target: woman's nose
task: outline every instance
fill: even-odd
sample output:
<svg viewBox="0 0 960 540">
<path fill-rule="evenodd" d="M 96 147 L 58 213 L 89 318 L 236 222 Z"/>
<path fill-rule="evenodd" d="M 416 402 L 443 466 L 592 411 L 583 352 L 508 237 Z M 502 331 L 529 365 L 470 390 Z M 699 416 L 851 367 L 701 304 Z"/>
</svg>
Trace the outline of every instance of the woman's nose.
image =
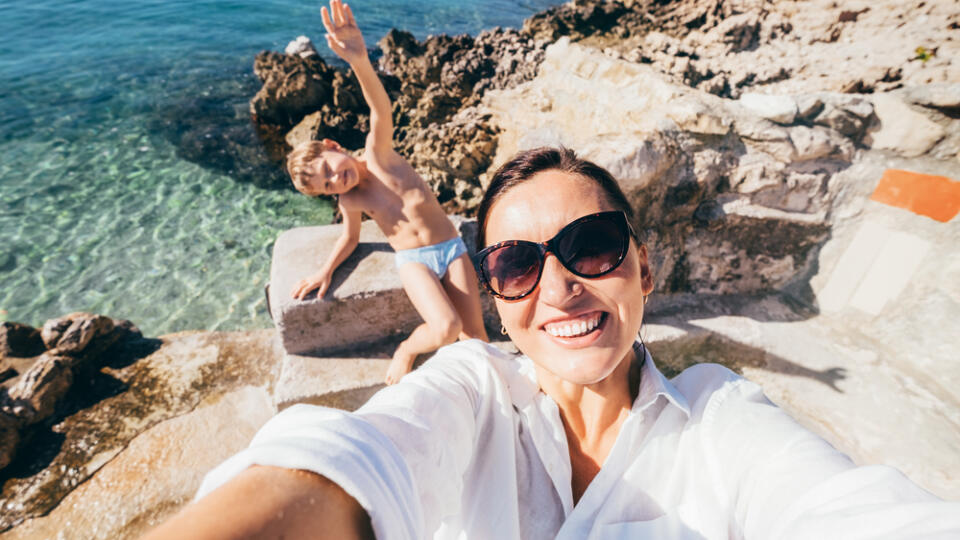
<svg viewBox="0 0 960 540">
<path fill-rule="evenodd" d="M 567 270 L 551 252 L 545 256 L 544 265 L 539 285 L 540 289 L 540 299 L 548 304 L 561 307 L 583 292 L 583 286 L 578 277 Z"/>
</svg>

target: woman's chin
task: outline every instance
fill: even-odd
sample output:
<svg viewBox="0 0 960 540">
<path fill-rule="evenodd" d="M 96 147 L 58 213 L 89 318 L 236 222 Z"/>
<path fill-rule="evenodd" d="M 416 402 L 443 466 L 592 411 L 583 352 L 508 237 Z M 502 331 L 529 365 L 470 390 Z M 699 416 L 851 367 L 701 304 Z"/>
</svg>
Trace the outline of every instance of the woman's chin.
<svg viewBox="0 0 960 540">
<path fill-rule="evenodd" d="M 621 355 L 611 349 L 581 350 L 575 351 L 567 351 L 547 356 L 551 359 L 540 366 L 562 381 L 579 385 L 591 385 L 604 380 L 614 372 L 622 359 Z"/>
</svg>

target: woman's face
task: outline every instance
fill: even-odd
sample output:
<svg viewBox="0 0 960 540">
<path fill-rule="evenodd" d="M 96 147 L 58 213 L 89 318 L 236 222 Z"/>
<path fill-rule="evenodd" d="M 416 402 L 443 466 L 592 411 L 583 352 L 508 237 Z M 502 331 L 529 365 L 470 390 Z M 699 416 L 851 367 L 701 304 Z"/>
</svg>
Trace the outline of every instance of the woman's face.
<svg viewBox="0 0 960 540">
<path fill-rule="evenodd" d="M 503 325 L 518 348 L 533 360 L 540 370 L 545 370 L 563 380 L 583 385 L 596 383 L 608 377 L 631 350 L 642 322 L 644 295 L 649 294 L 653 287 L 645 250 L 631 241 L 627 257 L 616 270 L 598 278 L 584 278 L 576 276 L 563 267 L 552 253 L 547 254 L 540 282 L 530 295 L 515 301 L 495 299 Z M 507 240 L 547 241 L 568 223 L 582 216 L 615 209 L 608 201 L 603 191 L 592 181 L 554 169 L 539 173 L 503 194 L 487 214 L 486 243 L 490 245 Z M 595 329 L 579 334 L 585 322 L 588 328 L 599 322 Z"/>
</svg>

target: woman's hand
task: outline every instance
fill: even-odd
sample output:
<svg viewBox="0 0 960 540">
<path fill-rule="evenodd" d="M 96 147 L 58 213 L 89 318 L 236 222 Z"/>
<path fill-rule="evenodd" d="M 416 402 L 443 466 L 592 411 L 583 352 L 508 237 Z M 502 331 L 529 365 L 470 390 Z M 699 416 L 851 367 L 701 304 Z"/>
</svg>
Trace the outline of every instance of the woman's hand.
<svg viewBox="0 0 960 540">
<path fill-rule="evenodd" d="M 366 56 L 367 52 L 363 38 L 354 18 L 351 8 L 340 0 L 331 0 L 329 12 L 326 7 L 321 7 L 322 21 L 327 32 L 326 37 L 328 45 L 335 54 L 348 63 L 352 64 L 357 60 Z"/>
<path fill-rule="evenodd" d="M 328 289 L 331 282 L 331 274 L 325 271 L 321 271 L 314 274 L 303 279 L 297 283 L 291 292 L 293 299 L 303 300 L 312 290 L 317 289 L 317 299 L 322 298 Z"/>
</svg>

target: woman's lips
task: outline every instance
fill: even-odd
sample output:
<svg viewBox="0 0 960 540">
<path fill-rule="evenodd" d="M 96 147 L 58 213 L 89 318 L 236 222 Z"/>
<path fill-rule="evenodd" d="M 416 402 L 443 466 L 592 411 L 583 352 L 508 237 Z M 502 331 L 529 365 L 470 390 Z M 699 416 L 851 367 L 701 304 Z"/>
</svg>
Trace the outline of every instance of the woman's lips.
<svg viewBox="0 0 960 540">
<path fill-rule="evenodd" d="M 548 335 L 550 339 L 562 345 L 578 347 L 587 345 L 598 339 L 604 328 L 604 324 L 608 318 L 606 313 L 601 311 L 593 311 L 573 317 L 552 321 L 543 325 L 542 329 Z"/>
</svg>

